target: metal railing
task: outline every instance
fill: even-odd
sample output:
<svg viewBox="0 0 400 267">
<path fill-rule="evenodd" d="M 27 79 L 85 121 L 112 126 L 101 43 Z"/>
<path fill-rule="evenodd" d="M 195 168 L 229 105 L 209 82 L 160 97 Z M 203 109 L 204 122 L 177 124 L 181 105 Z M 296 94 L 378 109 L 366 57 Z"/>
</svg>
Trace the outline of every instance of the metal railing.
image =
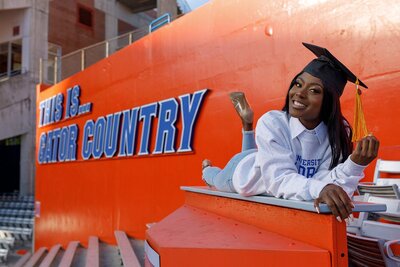
<svg viewBox="0 0 400 267">
<path fill-rule="evenodd" d="M 133 31 L 107 40 L 84 48 L 62 56 L 49 55 L 47 59 L 40 59 L 40 71 L 39 75 L 40 79 L 40 83 L 54 84 L 81 71 L 102 59 L 107 57 L 152 32 L 166 24 L 170 23 L 172 19 L 175 19 L 183 15 L 172 17 L 167 13 L 157 18 L 150 23 L 148 27 L 144 27 Z"/>
<path fill-rule="evenodd" d="M 165 14 L 159 17 L 152 21 L 149 25 L 149 32 L 152 32 L 156 30 L 166 24 L 169 24 L 171 21 L 171 17 L 169 13 L 165 13 Z"/>
<path fill-rule="evenodd" d="M 40 75 L 39 73 L 40 83 L 54 84 L 81 71 L 102 59 L 107 57 L 132 43 L 137 40 L 148 34 L 147 28 L 142 28 L 104 41 L 67 54 L 60 57 L 56 56 L 51 56 L 47 59 L 40 59 Z"/>
</svg>

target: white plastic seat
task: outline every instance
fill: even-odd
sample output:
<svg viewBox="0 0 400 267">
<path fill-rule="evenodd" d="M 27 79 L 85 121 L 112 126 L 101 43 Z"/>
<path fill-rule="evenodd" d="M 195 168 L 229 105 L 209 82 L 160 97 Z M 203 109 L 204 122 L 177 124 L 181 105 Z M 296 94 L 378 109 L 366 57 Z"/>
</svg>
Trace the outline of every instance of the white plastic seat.
<svg viewBox="0 0 400 267">
<path fill-rule="evenodd" d="M 378 159 L 376 163 L 374 174 L 374 178 L 372 183 L 367 182 L 365 183 L 360 183 L 357 188 L 359 195 L 369 194 L 370 195 L 389 198 L 395 198 L 400 199 L 400 161 L 384 160 Z M 383 178 L 382 175 L 383 173 L 392 174 L 398 174 L 398 178 Z"/>
<path fill-rule="evenodd" d="M 380 185 L 382 186 L 387 185 L 391 185 L 396 184 L 400 189 L 400 161 L 378 159 L 376 163 L 374 174 L 374 179 L 373 181 L 375 185 Z M 395 178 L 382 178 L 382 173 L 392 174 L 397 174 Z"/>
<path fill-rule="evenodd" d="M 394 229 L 391 224 L 383 223 L 379 222 L 375 222 L 371 225 L 371 220 L 367 220 L 371 216 L 366 212 L 361 212 L 358 218 L 353 222 L 348 223 L 347 228 L 347 232 L 365 236 L 381 238 L 382 239 L 392 239 L 396 235 L 396 239 L 400 239 L 400 225 L 394 225 Z M 357 201 L 369 202 L 376 203 L 385 204 L 387 208 L 385 212 L 374 212 L 375 217 L 380 217 L 386 220 L 396 222 L 400 222 L 400 199 L 394 199 L 382 197 L 378 197 L 367 194 L 359 196 L 355 196 L 353 199 Z M 385 233 L 385 236 L 382 234 Z"/>
</svg>

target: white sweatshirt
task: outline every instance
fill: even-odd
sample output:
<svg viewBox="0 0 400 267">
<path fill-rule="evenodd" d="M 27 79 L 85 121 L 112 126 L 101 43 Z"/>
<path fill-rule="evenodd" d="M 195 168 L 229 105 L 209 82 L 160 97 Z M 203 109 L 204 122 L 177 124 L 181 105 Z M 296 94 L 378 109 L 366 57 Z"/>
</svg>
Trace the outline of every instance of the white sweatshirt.
<svg viewBox="0 0 400 267">
<path fill-rule="evenodd" d="M 351 196 L 355 190 L 359 181 L 364 177 L 364 170 L 366 166 L 355 164 L 350 158 L 329 171 L 332 155 L 326 125 L 322 122 L 313 130 L 306 129 L 297 118 L 290 117 L 284 111 L 270 111 L 262 116 L 257 122 L 256 131 L 256 140 L 258 151 L 250 154 L 243 158 L 237 166 L 233 175 L 233 185 L 238 193 L 245 196 L 267 194 L 287 199 L 304 200 L 316 199 L 327 184 L 335 184 L 340 186 Z"/>
</svg>

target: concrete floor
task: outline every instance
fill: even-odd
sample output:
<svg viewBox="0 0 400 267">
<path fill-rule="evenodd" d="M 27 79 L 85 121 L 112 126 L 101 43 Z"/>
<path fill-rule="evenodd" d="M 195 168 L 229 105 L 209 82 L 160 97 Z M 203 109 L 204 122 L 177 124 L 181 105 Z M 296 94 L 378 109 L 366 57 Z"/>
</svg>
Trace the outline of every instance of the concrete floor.
<svg viewBox="0 0 400 267">
<path fill-rule="evenodd" d="M 25 251 L 30 252 L 32 248 L 32 241 L 29 240 L 25 241 L 20 240 L 16 240 L 13 248 L 9 250 L 9 255 L 8 253 L 7 261 L 4 263 L 0 263 L 0 267 L 11 267 L 15 265 L 15 264 L 23 255 L 18 254 L 17 252 L 25 250 Z"/>
</svg>

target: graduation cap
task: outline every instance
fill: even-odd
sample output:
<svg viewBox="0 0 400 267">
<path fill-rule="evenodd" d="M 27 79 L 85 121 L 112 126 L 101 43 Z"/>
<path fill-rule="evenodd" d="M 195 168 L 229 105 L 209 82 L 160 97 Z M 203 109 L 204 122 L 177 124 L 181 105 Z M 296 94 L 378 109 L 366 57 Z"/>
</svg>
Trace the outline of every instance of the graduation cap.
<svg viewBox="0 0 400 267">
<path fill-rule="evenodd" d="M 307 72 L 315 77 L 320 78 L 324 86 L 334 89 L 336 89 L 340 96 L 342 94 L 347 81 L 354 83 L 358 81 L 359 85 L 368 88 L 363 82 L 357 79 L 357 77 L 343 64 L 335 57 L 325 48 L 321 47 L 311 44 L 302 42 L 304 43 L 302 44 L 317 56 L 317 58 L 313 60 L 305 67 L 303 71 Z"/>
<path fill-rule="evenodd" d="M 354 118 L 353 125 L 353 132 L 352 141 L 357 141 L 369 134 L 368 133 L 362 107 L 361 96 L 361 91 L 358 87 L 358 85 L 369 88 L 361 81 L 343 64 L 326 49 L 315 45 L 303 42 L 303 45 L 318 57 L 312 61 L 302 70 L 320 79 L 325 87 L 335 89 L 338 93 L 340 97 L 348 80 L 349 81 L 356 84 L 356 97 Z"/>
</svg>

